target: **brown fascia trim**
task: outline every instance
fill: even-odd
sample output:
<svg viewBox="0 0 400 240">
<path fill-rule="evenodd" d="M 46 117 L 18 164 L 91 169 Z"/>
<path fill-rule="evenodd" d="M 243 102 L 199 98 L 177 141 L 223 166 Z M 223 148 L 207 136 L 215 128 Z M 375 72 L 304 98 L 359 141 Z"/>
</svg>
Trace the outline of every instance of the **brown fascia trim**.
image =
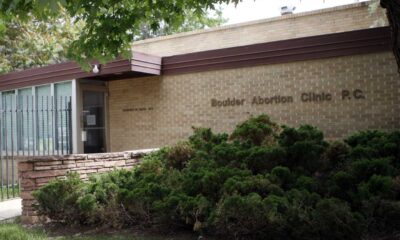
<svg viewBox="0 0 400 240">
<path fill-rule="evenodd" d="M 140 76 L 160 75 L 161 71 L 161 57 L 154 56 L 137 52 L 133 52 L 132 59 L 118 59 L 102 65 L 100 73 L 96 74 L 89 72 L 83 71 L 79 65 L 74 62 L 69 62 L 58 64 L 16 72 L 8 73 L 10 74 L 0 75 L 0 90 L 8 90 L 56 82 L 60 81 L 84 78 L 101 78 L 104 76 L 112 77 L 115 73 L 119 75 L 124 74 L 132 75 L 136 74 Z"/>
<path fill-rule="evenodd" d="M 388 27 L 375 28 L 293 39 L 236 47 L 178 55 L 163 58 L 133 51 L 132 59 L 118 59 L 103 65 L 99 74 L 84 71 L 74 62 L 62 63 L 34 69 L 0 75 L 0 91 L 56 82 L 60 81 L 84 78 L 103 80 L 110 80 L 158 75 L 168 75 L 237 68 L 243 67 L 319 59 L 360 54 L 365 54 L 386 51 L 390 51 L 390 31 Z"/>
<path fill-rule="evenodd" d="M 162 75 L 180 74 L 207 71 L 237 68 L 244 67 L 301 61 L 344 56 L 372 53 L 386 51 L 390 51 L 391 42 L 390 39 L 390 31 L 388 27 L 381 27 L 354 31 L 307 37 L 287 40 L 265 43 L 199 52 L 172 56 L 163 58 L 162 67 Z"/>
</svg>

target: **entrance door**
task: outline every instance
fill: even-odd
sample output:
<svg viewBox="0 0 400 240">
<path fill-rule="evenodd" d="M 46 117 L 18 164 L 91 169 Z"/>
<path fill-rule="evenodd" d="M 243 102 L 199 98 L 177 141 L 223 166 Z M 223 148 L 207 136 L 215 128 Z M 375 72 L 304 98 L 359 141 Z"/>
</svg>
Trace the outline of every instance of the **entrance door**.
<svg viewBox="0 0 400 240">
<path fill-rule="evenodd" d="M 83 131 L 84 149 L 84 153 L 100 153 L 106 151 L 105 144 L 105 93 L 102 91 L 98 91 L 82 90 L 83 97 L 83 113 L 82 111 L 83 119 Z"/>
</svg>

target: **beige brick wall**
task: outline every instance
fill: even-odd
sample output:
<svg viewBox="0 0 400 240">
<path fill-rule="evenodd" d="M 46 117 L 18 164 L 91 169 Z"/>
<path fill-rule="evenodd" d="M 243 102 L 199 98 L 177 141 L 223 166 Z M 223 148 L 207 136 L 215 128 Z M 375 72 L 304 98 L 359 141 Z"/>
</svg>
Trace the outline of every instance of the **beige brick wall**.
<svg viewBox="0 0 400 240">
<path fill-rule="evenodd" d="M 362 55 L 263 66 L 160 77 L 112 81 L 109 85 L 109 120 L 111 151 L 158 147 L 176 142 L 187 137 L 192 133 L 191 126 L 210 127 L 218 132 L 230 132 L 237 123 L 246 119 L 250 116 L 265 113 L 270 115 L 274 121 L 294 126 L 301 124 L 312 124 L 323 130 L 328 138 L 339 138 L 344 137 L 358 130 L 375 129 L 387 130 L 400 128 L 400 79 L 392 52 Z M 292 96 L 294 102 L 285 104 L 251 105 L 253 96 L 272 97 L 277 95 Z M 301 102 L 301 96 L 303 92 L 332 93 L 332 100 L 324 102 Z M 211 107 L 212 98 L 221 100 L 229 98 L 246 99 L 243 106 Z M 342 90 L 362 89 L 365 99 L 342 100 Z"/>
<path fill-rule="evenodd" d="M 133 50 L 159 56 L 168 56 L 193 52 L 253 44 L 317 35 L 350 31 L 361 29 L 369 28 L 375 24 L 376 19 L 386 19 L 382 10 L 374 14 L 370 14 L 367 2 L 353 4 L 303 13 L 283 16 L 250 22 L 191 32 L 162 37 L 136 42 L 133 45 Z"/>
</svg>

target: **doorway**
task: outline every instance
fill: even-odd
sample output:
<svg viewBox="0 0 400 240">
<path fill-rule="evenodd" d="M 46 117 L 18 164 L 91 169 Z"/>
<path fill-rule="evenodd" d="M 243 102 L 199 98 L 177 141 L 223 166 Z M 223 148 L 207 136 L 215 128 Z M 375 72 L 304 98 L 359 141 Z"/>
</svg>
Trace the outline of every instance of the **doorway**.
<svg viewBox="0 0 400 240">
<path fill-rule="evenodd" d="M 105 104 L 105 92 L 96 90 L 88 90 L 82 89 L 82 135 L 83 147 L 84 153 L 99 153 L 106 152 L 106 137 Z"/>
</svg>

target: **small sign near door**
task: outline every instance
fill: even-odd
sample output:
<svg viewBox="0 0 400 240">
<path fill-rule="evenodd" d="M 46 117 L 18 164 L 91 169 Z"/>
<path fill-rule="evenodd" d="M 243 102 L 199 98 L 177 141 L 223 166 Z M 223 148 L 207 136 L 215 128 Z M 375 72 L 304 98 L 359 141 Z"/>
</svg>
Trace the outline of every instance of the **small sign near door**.
<svg viewBox="0 0 400 240">
<path fill-rule="evenodd" d="M 95 126 L 96 124 L 96 115 L 88 115 L 87 114 L 86 119 L 87 126 Z"/>
</svg>

